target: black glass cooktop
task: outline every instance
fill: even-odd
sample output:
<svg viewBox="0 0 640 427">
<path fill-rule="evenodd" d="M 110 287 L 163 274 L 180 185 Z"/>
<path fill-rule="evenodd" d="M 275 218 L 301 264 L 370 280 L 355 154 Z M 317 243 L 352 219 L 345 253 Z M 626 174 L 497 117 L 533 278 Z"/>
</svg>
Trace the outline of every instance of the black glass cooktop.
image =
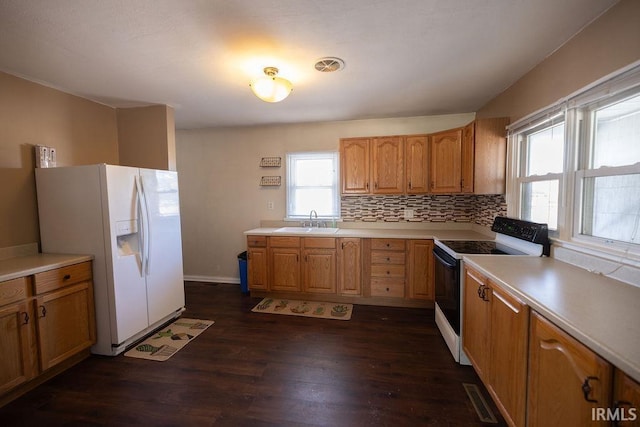
<svg viewBox="0 0 640 427">
<path fill-rule="evenodd" d="M 455 252 L 461 254 L 484 254 L 507 255 L 521 255 L 525 253 L 493 241 L 470 241 L 446 240 L 440 242 Z"/>
</svg>

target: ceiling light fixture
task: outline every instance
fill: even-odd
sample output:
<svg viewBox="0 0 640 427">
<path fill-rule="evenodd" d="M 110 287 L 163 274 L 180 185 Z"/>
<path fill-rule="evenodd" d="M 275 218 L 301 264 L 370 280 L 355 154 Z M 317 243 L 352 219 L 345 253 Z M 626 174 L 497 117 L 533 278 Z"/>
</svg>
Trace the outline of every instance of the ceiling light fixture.
<svg viewBox="0 0 640 427">
<path fill-rule="evenodd" d="M 263 69 L 265 76 L 258 79 L 251 83 L 250 86 L 254 94 L 263 101 L 272 103 L 281 101 L 289 95 L 293 88 L 292 83 L 288 80 L 277 76 L 279 70 L 275 67 L 267 67 Z"/>
</svg>

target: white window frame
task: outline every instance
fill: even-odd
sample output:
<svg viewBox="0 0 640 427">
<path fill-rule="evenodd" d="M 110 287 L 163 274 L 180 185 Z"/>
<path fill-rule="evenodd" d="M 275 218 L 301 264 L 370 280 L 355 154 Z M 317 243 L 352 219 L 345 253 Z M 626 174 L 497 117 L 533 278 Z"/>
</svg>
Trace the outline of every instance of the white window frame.
<svg viewBox="0 0 640 427">
<path fill-rule="evenodd" d="M 542 175 L 527 175 L 526 169 L 528 162 L 527 137 L 532 134 L 557 125 L 561 123 L 565 124 L 564 146 L 563 150 L 564 154 L 563 165 L 566 164 L 567 150 L 567 140 L 566 123 L 564 115 L 561 111 L 532 122 L 526 126 L 513 133 L 517 145 L 518 159 L 516 180 L 516 188 L 517 214 L 518 218 L 522 218 L 523 214 L 523 200 L 524 196 L 523 188 L 524 184 L 536 182 L 542 182 L 558 180 L 558 216 L 556 219 L 559 229 L 561 225 L 563 214 L 564 172 L 553 173 L 549 173 Z M 557 230 L 548 229 L 551 235 L 557 235 Z"/>
<path fill-rule="evenodd" d="M 519 135 L 563 113 L 565 122 L 565 158 L 561 185 L 559 191 L 559 208 L 558 229 L 556 233 L 549 233 L 554 245 L 622 264 L 633 265 L 640 268 L 640 244 L 615 241 L 581 234 L 583 178 L 614 175 L 634 174 L 640 172 L 640 164 L 616 167 L 593 169 L 585 168 L 589 153 L 591 140 L 587 130 L 585 116 L 586 107 L 610 103 L 625 93 L 640 93 L 640 60 L 627 67 L 601 79 L 567 97 L 561 99 L 553 104 L 515 122 L 509 125 L 506 203 L 507 201 L 507 215 L 520 218 L 521 212 L 521 194 L 522 148 Z M 545 175 L 543 181 L 551 177 Z"/>
<path fill-rule="evenodd" d="M 293 164 L 296 160 L 313 159 L 331 159 L 333 162 L 334 170 L 331 188 L 333 193 L 334 211 L 332 215 L 326 215 L 318 214 L 318 219 L 331 220 L 338 220 L 340 216 L 340 199 L 339 176 L 339 153 L 336 151 L 324 151 L 320 152 L 302 152 L 286 153 L 287 178 L 286 183 L 286 216 L 285 220 L 291 220 L 298 221 L 308 219 L 310 214 L 295 215 L 291 214 L 292 209 L 295 202 L 295 190 L 298 188 L 295 184 L 295 178 L 294 174 L 295 170 Z"/>
<path fill-rule="evenodd" d="M 587 102 L 580 103 L 575 109 L 576 126 L 579 130 L 580 137 L 577 142 L 577 166 L 575 172 L 574 186 L 573 227 L 571 239 L 575 242 L 610 249 L 617 252 L 630 252 L 640 254 L 640 244 L 613 240 L 597 236 L 582 234 L 584 217 L 584 186 L 585 178 L 593 178 L 636 174 L 640 174 L 640 162 L 630 165 L 610 167 L 604 166 L 592 169 L 591 162 L 593 154 L 594 133 L 593 112 L 598 109 L 615 103 L 632 95 L 640 95 L 640 75 L 637 84 L 615 95 L 603 95 Z"/>
</svg>

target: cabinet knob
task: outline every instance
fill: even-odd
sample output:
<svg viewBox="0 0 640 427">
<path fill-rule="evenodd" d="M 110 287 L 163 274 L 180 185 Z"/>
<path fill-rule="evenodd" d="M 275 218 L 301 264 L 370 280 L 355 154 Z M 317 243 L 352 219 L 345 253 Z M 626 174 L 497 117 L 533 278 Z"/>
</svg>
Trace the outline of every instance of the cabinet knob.
<svg viewBox="0 0 640 427">
<path fill-rule="evenodd" d="M 41 305 L 42 306 L 39 306 L 41 313 L 41 315 L 39 317 L 43 318 L 46 317 L 46 311 L 47 313 L 46 307 Z"/>
<path fill-rule="evenodd" d="M 70 274 L 66 274 L 63 276 L 63 280 L 65 280 L 65 281 L 70 279 L 71 277 L 71 275 Z"/>
<path fill-rule="evenodd" d="M 29 323 L 30 318 L 27 312 L 23 312 L 23 324 L 26 325 Z"/>
<path fill-rule="evenodd" d="M 386 260 L 389 261 L 390 261 L 390 257 L 387 257 Z"/>
</svg>

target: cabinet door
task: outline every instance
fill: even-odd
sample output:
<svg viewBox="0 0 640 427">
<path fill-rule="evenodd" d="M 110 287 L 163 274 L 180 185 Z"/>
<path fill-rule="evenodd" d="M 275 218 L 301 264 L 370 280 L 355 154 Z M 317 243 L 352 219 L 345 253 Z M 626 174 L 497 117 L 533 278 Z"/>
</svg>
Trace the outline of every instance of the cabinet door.
<svg viewBox="0 0 640 427">
<path fill-rule="evenodd" d="M 475 147 L 474 158 L 474 185 L 473 189 L 475 194 L 505 194 L 506 160 L 507 145 L 506 136 L 506 127 L 509 123 L 509 118 L 491 118 L 489 119 L 480 119 L 475 121 L 475 132 L 474 143 Z"/>
<path fill-rule="evenodd" d="M 247 272 L 248 278 L 248 285 L 250 290 L 268 290 L 267 259 L 267 248 L 248 248 Z"/>
<path fill-rule="evenodd" d="M 335 249 L 306 249 L 303 253 L 303 288 L 305 292 L 331 294 L 336 294 L 336 253 Z"/>
<path fill-rule="evenodd" d="M 532 313 L 531 317 L 527 419 L 527 426 L 604 426 L 609 424 L 604 420 L 592 420 L 592 409 L 609 407 L 611 399 L 611 386 L 612 368 L 608 363 L 582 344 L 536 313 Z"/>
<path fill-rule="evenodd" d="M 33 314 L 28 301 L 24 301 L 0 307 L 0 395 L 9 390 L 33 378 L 37 372 L 35 361 L 37 351 L 34 340 Z"/>
<path fill-rule="evenodd" d="M 485 384 L 488 384 L 489 354 L 490 322 L 490 298 L 491 290 L 487 285 L 487 279 L 474 270 L 466 268 L 465 273 L 463 316 L 462 341 L 464 350 L 472 363 L 476 371 Z"/>
<path fill-rule="evenodd" d="M 527 350 L 529 319 L 529 307 L 512 296 L 499 287 L 489 282 L 492 290 L 491 301 L 489 375 L 490 381 L 488 386 L 496 396 L 496 402 L 510 425 L 525 426 L 527 360 L 528 356 Z"/>
<path fill-rule="evenodd" d="M 364 194 L 369 193 L 369 185 L 370 173 L 369 169 L 370 147 L 370 140 L 367 138 L 349 138 L 340 140 L 340 160 L 342 193 L 345 194 Z"/>
<path fill-rule="evenodd" d="M 409 286 L 409 297 L 415 299 L 434 300 L 434 295 L 433 266 L 434 261 L 433 256 L 433 240 L 408 240 L 407 247 L 408 266 L 407 273 L 407 279 Z"/>
<path fill-rule="evenodd" d="M 461 192 L 466 193 L 472 193 L 474 189 L 474 151 L 475 141 L 474 137 L 475 125 L 474 121 L 463 128 L 463 131 L 461 147 Z"/>
<path fill-rule="evenodd" d="M 457 193 L 461 191 L 461 161 L 462 129 L 456 129 L 431 135 L 430 140 L 430 159 L 429 170 L 431 185 L 430 191 L 433 193 Z"/>
<path fill-rule="evenodd" d="M 38 336 L 40 348 L 40 366 L 43 371 L 59 363 L 73 355 L 93 345 L 95 341 L 95 324 L 93 304 L 92 286 L 91 282 L 83 282 L 38 296 L 36 300 L 36 309 Z"/>
<path fill-rule="evenodd" d="M 614 408 L 619 420 L 616 425 L 619 427 L 636 426 L 640 426 L 640 384 L 636 382 L 619 370 L 616 369 L 614 381 Z"/>
<path fill-rule="evenodd" d="M 419 194 L 428 192 L 428 184 L 429 178 L 427 174 L 428 150 L 428 137 L 425 135 L 412 135 L 406 137 L 405 144 L 405 184 L 406 192 L 410 194 Z"/>
<path fill-rule="evenodd" d="M 294 291 L 298 292 L 301 290 L 300 273 L 300 250 L 297 248 L 271 248 L 270 261 L 270 268 L 271 274 L 270 289 L 276 291 Z"/>
<path fill-rule="evenodd" d="M 404 147 L 402 137 L 396 136 L 392 137 L 382 137 L 373 139 L 372 150 L 372 172 L 373 188 L 372 192 L 378 194 L 399 194 L 404 192 Z"/>
<path fill-rule="evenodd" d="M 361 242 L 359 238 L 340 238 L 338 245 L 338 284 L 339 294 L 344 295 L 362 295 L 362 285 L 361 276 L 362 272 L 361 249 Z"/>
</svg>

